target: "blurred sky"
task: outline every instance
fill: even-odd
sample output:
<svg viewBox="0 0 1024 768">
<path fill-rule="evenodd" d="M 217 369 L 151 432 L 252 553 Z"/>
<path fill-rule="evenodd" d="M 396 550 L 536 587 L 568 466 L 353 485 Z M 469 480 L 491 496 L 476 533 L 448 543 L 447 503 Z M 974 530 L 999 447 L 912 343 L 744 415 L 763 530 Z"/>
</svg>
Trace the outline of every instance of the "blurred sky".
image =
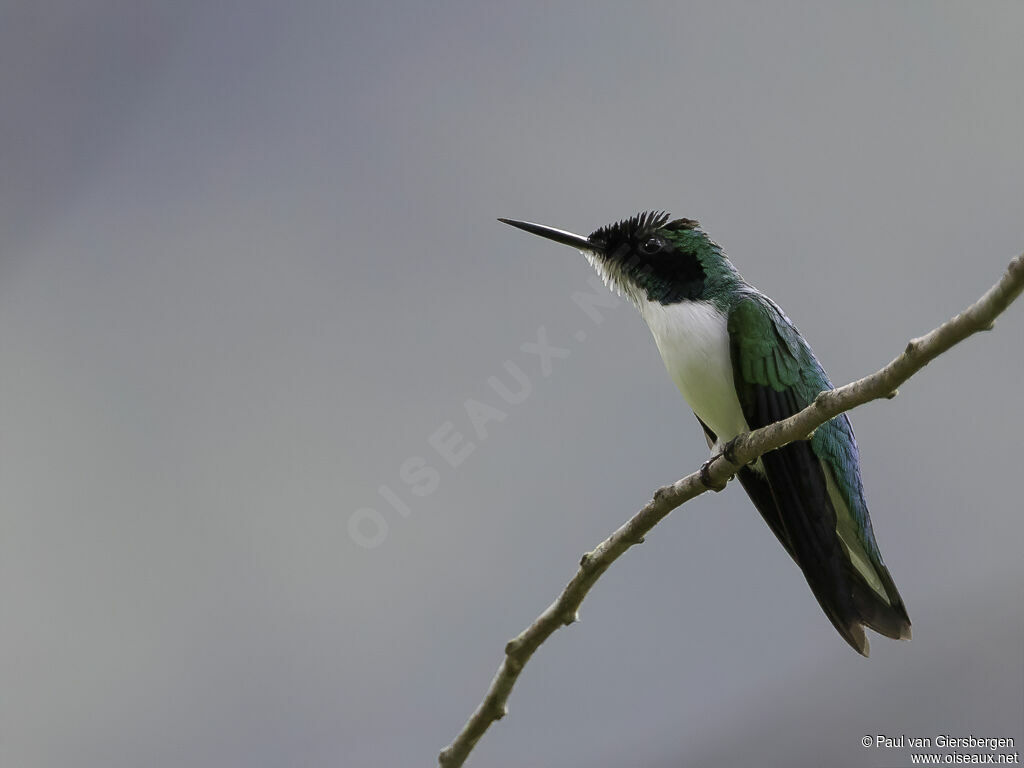
<svg viewBox="0 0 1024 768">
<path fill-rule="evenodd" d="M 1020 3 L 617 3 L 415 4 L 14 0 L 0 11 L 0 765 L 24 768 L 174 766 L 429 766 L 479 702 L 505 646 L 563 587 L 580 557 L 642 505 L 655 487 L 696 469 L 707 456 L 701 431 L 667 376 L 641 318 L 623 302 L 590 318 L 570 296 L 592 291 L 587 263 L 571 251 L 496 223 L 503 215 L 585 232 L 649 207 L 699 219 L 749 280 L 785 306 L 838 384 L 872 371 L 983 292 L 1024 244 L 1024 52 Z M 870 661 L 851 652 L 822 613 L 805 583 L 738 486 L 687 504 L 612 568 L 582 606 L 581 622 L 556 634 L 526 668 L 504 719 L 482 739 L 471 766 L 904 766 L 911 750 L 863 749 L 864 734 L 1013 737 L 1024 744 L 1024 518 L 1019 490 L 1024 311 L 1015 305 L 996 327 L 931 364 L 895 398 L 854 412 L 875 532 L 915 625 L 910 644 L 874 636 Z M 521 346 L 541 334 L 566 351 L 549 366 Z M 436 449 L 461 440 L 458 467 Z M 523 395 L 508 405 L 490 378 Z M 466 410 L 490 418 L 478 435 Z"/>
</svg>

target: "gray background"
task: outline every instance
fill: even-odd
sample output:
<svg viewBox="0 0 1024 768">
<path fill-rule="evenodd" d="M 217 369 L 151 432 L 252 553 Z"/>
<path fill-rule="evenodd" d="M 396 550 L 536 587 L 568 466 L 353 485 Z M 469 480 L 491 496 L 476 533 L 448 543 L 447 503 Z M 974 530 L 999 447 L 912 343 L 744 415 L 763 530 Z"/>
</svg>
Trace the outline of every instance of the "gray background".
<svg viewBox="0 0 1024 768">
<path fill-rule="evenodd" d="M 654 487 L 695 469 L 707 454 L 700 430 L 666 374 L 643 322 L 624 302 L 593 323 L 569 297 L 590 289 L 588 265 L 574 252 L 497 224 L 495 216 L 526 218 L 584 232 L 649 207 L 700 219 L 748 279 L 785 306 L 838 384 L 869 372 L 980 294 L 1024 245 L 1024 114 L 1020 3 L 532 4 L 365 7 L 361 4 L 5 2 L 0 18 L 0 762 L 5 766 L 429 766 L 478 702 L 508 640 L 552 600 L 586 551 L 642 504 Z M 1024 623 L 1020 463 L 1023 312 L 1016 305 L 998 325 L 930 366 L 897 397 L 854 413 L 877 535 L 915 626 L 911 644 L 874 637 L 872 659 L 858 658 L 833 631 L 802 579 L 737 486 L 679 510 L 609 572 L 583 606 L 581 623 L 558 633 L 526 668 L 507 717 L 481 741 L 473 766 L 903 766 L 911 750 L 863 749 L 864 734 L 1024 736 Z M 445 463 L 428 440 L 446 422 L 476 448 L 457 468 Z M 531 386 L 522 404 L 504 405 L 487 383 L 518 364 Z M 551 343 L 571 351 L 543 376 L 539 358 L 520 349 L 544 327 Z M 436 471 L 417 497 L 401 477 L 402 464 L 417 456 Z M 503 410 L 476 436 L 464 406 L 471 398 Z M 348 525 L 358 509 L 374 509 L 387 532 L 364 520 L 354 540 Z M 378 494 L 384 484 L 408 507 L 404 516 Z"/>
</svg>

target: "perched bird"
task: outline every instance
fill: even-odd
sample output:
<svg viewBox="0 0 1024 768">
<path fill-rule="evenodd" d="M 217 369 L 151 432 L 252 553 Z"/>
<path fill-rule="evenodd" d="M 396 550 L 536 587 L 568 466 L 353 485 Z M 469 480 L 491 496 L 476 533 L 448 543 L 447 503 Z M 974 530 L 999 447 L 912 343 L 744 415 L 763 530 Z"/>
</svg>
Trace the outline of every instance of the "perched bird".
<svg viewBox="0 0 1024 768">
<path fill-rule="evenodd" d="M 713 453 L 724 451 L 735 436 L 788 417 L 810 404 L 818 393 L 833 386 L 801 333 L 773 300 L 745 282 L 719 246 L 690 218 L 671 219 L 667 213 L 647 212 L 602 228 L 585 237 L 542 225 L 506 219 L 499 221 L 580 250 L 609 286 L 632 300 L 649 326 L 669 374 L 699 420 Z M 910 639 L 911 625 L 905 607 L 875 542 L 862 484 L 858 448 L 849 419 L 844 413 L 818 428 L 810 440 L 795 442 L 766 454 L 737 473 L 741 484 L 784 548 L 801 569 L 816 599 L 842 637 L 865 657 L 870 650 L 864 626 L 890 638 Z"/>
</svg>

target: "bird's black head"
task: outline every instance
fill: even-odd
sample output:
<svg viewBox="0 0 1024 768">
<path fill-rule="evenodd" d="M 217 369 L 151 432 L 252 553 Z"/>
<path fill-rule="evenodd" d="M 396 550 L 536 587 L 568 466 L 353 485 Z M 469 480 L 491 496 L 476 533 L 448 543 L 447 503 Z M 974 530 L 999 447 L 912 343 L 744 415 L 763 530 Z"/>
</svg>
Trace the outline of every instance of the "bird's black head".
<svg viewBox="0 0 1024 768">
<path fill-rule="evenodd" d="M 628 286 L 633 286 L 641 291 L 647 300 L 667 304 L 702 297 L 706 272 L 693 247 L 697 241 L 691 237 L 678 237 L 682 233 L 692 234 L 699 226 L 696 220 L 684 218 L 672 220 L 666 212 L 646 212 L 598 229 L 588 237 L 588 241 L 600 245 L 598 256 L 611 280 L 620 284 L 628 291 Z"/>
<path fill-rule="evenodd" d="M 664 304 L 704 298 L 709 272 L 717 272 L 718 263 L 726 263 L 720 249 L 700 229 L 697 221 L 685 218 L 672 220 L 666 212 L 645 212 L 594 231 L 586 238 L 546 226 L 504 219 L 499 221 L 580 249 L 608 283 L 637 301 L 643 299 Z"/>
</svg>

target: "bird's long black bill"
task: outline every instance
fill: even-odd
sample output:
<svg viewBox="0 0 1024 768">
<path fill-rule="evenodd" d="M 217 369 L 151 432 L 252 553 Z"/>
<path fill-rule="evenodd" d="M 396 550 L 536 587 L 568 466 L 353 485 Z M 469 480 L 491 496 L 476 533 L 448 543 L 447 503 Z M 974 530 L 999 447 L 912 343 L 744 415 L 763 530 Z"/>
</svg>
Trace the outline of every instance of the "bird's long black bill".
<svg viewBox="0 0 1024 768">
<path fill-rule="evenodd" d="M 576 234 L 550 227 L 533 223 L 514 220 L 499 217 L 499 221 L 528 232 L 583 251 L 595 252 L 599 250 L 599 246 L 588 239 Z"/>
</svg>

